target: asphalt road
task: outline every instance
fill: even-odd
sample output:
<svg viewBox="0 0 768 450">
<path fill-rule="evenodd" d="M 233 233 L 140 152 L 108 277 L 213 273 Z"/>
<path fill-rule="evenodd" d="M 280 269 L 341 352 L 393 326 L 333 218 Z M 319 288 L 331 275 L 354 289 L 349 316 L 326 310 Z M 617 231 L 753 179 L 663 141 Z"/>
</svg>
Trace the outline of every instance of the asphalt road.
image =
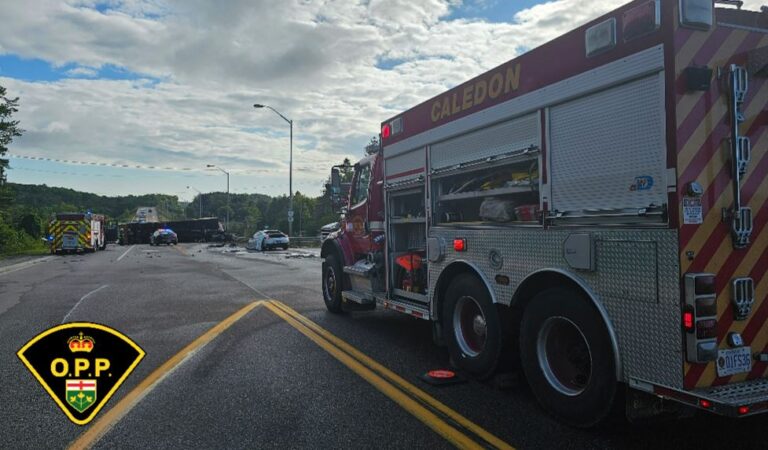
<svg viewBox="0 0 768 450">
<path fill-rule="evenodd" d="M 768 425 L 768 416 L 733 420 L 702 414 L 687 420 L 660 420 L 585 431 L 563 426 L 542 412 L 523 381 L 501 390 L 497 383 L 475 381 L 444 387 L 430 387 L 417 379 L 421 373 L 448 365 L 446 352 L 432 344 L 429 323 L 386 310 L 334 315 L 326 312 L 319 289 L 320 260 L 314 251 L 256 253 L 197 245 L 181 245 L 177 247 L 113 246 L 97 254 L 62 256 L 0 268 L 0 448 L 65 448 L 74 443 L 104 448 L 447 448 L 457 445 L 510 446 L 518 448 L 766 448 L 764 431 Z M 128 335 L 148 354 L 91 425 L 72 425 L 18 359 L 15 352 L 39 332 L 65 321 L 90 321 L 106 324 Z M 192 343 L 193 350 L 178 357 L 180 351 Z"/>
</svg>

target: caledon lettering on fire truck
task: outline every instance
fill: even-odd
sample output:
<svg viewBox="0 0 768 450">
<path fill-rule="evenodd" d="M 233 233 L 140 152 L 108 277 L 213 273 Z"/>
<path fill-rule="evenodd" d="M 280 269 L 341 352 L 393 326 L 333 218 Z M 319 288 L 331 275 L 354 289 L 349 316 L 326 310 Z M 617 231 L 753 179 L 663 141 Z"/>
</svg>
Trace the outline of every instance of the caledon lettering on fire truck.
<svg viewBox="0 0 768 450">
<path fill-rule="evenodd" d="M 324 241 L 322 287 L 327 308 L 334 312 L 380 306 L 431 321 L 436 342 L 447 345 L 453 365 L 481 379 L 501 370 L 521 369 L 541 406 L 561 420 L 577 426 L 592 426 L 609 417 L 622 400 L 632 418 L 666 411 L 687 414 L 697 408 L 740 418 L 768 410 L 768 230 L 768 110 L 768 13 L 737 9 L 735 3 L 706 0 L 637 0 L 388 120 L 381 125 L 381 144 L 355 165 L 341 228 Z M 332 169 L 331 193 L 341 193 L 341 170 Z"/>
</svg>

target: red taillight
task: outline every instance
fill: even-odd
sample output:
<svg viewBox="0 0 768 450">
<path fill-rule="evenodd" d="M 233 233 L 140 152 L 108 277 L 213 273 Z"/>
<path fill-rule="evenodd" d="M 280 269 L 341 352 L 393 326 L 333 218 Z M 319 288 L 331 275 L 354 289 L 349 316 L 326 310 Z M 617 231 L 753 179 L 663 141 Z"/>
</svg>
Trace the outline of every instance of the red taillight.
<svg viewBox="0 0 768 450">
<path fill-rule="evenodd" d="M 455 251 L 460 252 L 466 251 L 466 239 L 462 238 L 458 238 L 453 240 L 453 247 Z"/>
<path fill-rule="evenodd" d="M 386 124 L 382 126 L 381 135 L 382 133 L 382 138 L 385 139 L 389 138 L 391 134 L 391 126 L 388 124 Z"/>
<path fill-rule="evenodd" d="M 738 409 L 738 413 L 741 415 L 749 414 L 750 410 L 749 406 L 740 406 Z"/>
<path fill-rule="evenodd" d="M 693 332 L 695 327 L 694 319 L 694 315 L 693 311 L 688 308 L 683 312 L 683 326 L 686 332 Z"/>
<path fill-rule="evenodd" d="M 687 273 L 684 277 L 683 292 L 684 296 L 683 319 L 683 326 L 685 330 L 686 356 L 688 362 L 697 363 L 706 363 L 718 360 L 717 325 L 717 303 L 715 275 L 710 273 Z"/>
<path fill-rule="evenodd" d="M 703 408 L 707 409 L 711 408 L 712 404 L 709 400 L 701 399 L 699 401 L 699 406 Z"/>
<path fill-rule="evenodd" d="M 711 295 L 715 294 L 715 276 L 698 276 L 695 280 L 695 295 L 699 296 L 702 295 Z"/>
</svg>

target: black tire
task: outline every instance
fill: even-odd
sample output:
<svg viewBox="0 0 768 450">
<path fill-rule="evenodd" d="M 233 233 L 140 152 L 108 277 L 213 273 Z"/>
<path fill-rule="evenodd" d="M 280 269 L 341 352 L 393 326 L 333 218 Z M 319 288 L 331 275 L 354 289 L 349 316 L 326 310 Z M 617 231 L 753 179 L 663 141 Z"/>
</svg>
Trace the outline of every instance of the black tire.
<svg viewBox="0 0 768 450">
<path fill-rule="evenodd" d="M 493 374 L 498 364 L 509 337 L 504 325 L 486 287 L 477 277 L 470 274 L 462 274 L 453 280 L 448 287 L 442 310 L 441 319 L 445 336 L 445 341 L 454 364 L 459 368 L 481 379 L 489 377 Z"/>
<path fill-rule="evenodd" d="M 520 336 L 521 363 L 531 389 L 544 409 L 561 421 L 573 426 L 587 428 L 602 424 L 609 416 L 617 399 L 618 385 L 613 348 L 606 326 L 598 310 L 583 296 L 563 288 L 551 288 L 537 295 L 531 302 L 523 314 Z"/>
<path fill-rule="evenodd" d="M 337 259 L 335 255 L 331 254 L 326 257 L 322 265 L 322 288 L 325 305 L 330 312 L 335 313 L 342 313 L 342 302 L 343 274 L 341 264 Z"/>
</svg>

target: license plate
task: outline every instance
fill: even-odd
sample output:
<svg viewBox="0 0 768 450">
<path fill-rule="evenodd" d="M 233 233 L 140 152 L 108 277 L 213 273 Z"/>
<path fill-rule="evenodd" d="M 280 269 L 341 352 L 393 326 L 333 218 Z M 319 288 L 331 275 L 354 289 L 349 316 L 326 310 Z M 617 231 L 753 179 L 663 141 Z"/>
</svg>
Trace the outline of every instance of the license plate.
<svg viewBox="0 0 768 450">
<path fill-rule="evenodd" d="M 64 235 L 62 241 L 62 247 L 66 249 L 72 249 L 77 248 L 77 246 L 78 242 L 76 237 L 74 236 L 68 235 Z"/>
<path fill-rule="evenodd" d="M 721 349 L 718 351 L 717 370 L 718 377 L 723 377 L 741 373 L 750 372 L 752 367 L 752 353 L 750 347 L 738 347 L 740 348 L 726 349 Z"/>
</svg>

